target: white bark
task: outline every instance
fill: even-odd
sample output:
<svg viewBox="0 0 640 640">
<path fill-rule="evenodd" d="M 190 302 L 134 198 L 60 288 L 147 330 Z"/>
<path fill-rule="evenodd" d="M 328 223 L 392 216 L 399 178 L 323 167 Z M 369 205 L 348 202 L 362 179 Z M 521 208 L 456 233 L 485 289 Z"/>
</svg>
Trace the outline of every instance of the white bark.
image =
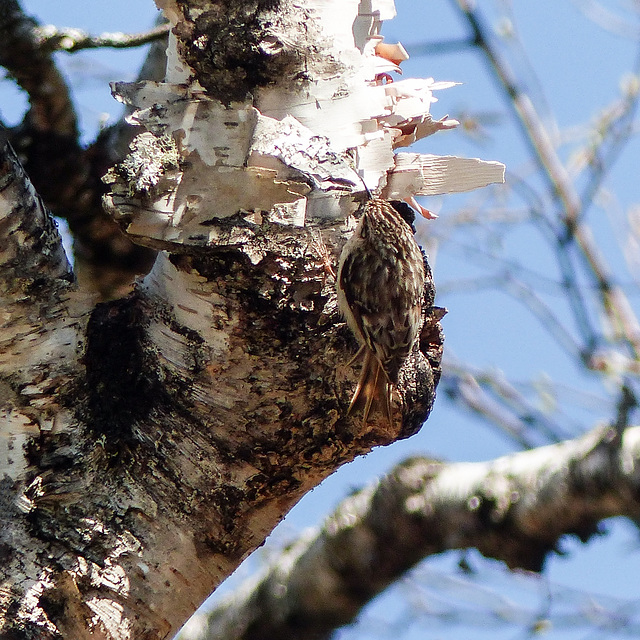
<svg viewBox="0 0 640 640">
<path fill-rule="evenodd" d="M 622 516 L 637 522 L 640 515 L 640 427 L 627 428 L 621 438 L 613 428 L 599 428 L 575 440 L 515 454 L 482 463 L 443 463 L 417 457 L 401 463 L 386 477 L 344 500 L 316 535 L 306 535 L 272 561 L 264 571 L 229 595 L 212 612 L 197 615 L 186 627 L 180 640 L 264 640 L 271 638 L 303 640 L 329 638 L 337 627 L 353 622 L 361 607 L 422 558 L 451 549 L 477 547 L 485 556 L 505 561 L 509 567 L 540 571 L 547 556 L 555 551 L 560 537 L 567 534 L 578 535 L 584 543 L 598 531 L 598 523 L 607 517 Z"/>
<path fill-rule="evenodd" d="M 74 419 L 52 392 L 64 385 L 78 365 L 80 345 L 84 331 L 83 315 L 89 307 L 73 291 L 73 277 L 56 228 L 21 167 L 16 156 L 5 144 L 0 177 L 0 266 L 0 289 L 2 314 L 0 329 L 0 374 L 3 378 L 2 389 L 3 410 L 0 425 L 0 468 L 12 481 L 24 477 L 28 464 L 23 454 L 23 447 L 38 433 L 63 432 L 71 428 Z M 20 397 L 26 399 L 28 405 L 20 406 Z"/>
<path fill-rule="evenodd" d="M 394 431 L 374 421 L 366 425 L 345 416 L 357 374 L 348 363 L 357 346 L 336 312 L 332 266 L 355 222 L 351 215 L 366 190 L 380 191 L 394 171 L 393 147 L 454 124 L 446 119 L 434 123 L 428 112 L 435 86 L 431 79 L 397 87 L 380 81 L 402 58 L 402 47 L 380 48 L 380 21 L 393 14 L 392 2 L 283 2 L 269 11 L 252 2 L 234 2 L 222 12 L 214 2 L 171 3 L 163 2 L 173 25 L 166 81 L 114 86 L 116 94 L 136 108 L 130 119 L 147 129 L 133 141 L 131 154 L 108 174 L 108 209 L 133 239 L 161 251 L 153 269 L 130 297 L 93 307 L 89 291 L 75 287 L 52 224 L 7 146 L 3 146 L 1 220 L 6 232 L 0 248 L 4 304 L 0 373 L 5 415 L 0 463 L 4 466 L 0 516 L 0 633 L 7 637 L 152 639 L 171 636 L 224 577 L 259 544 L 296 501 L 343 462 L 419 430 L 433 403 L 442 348 L 441 311 L 432 307 L 434 290 L 428 278 L 421 340 L 402 372 L 403 421 Z M 398 197 L 411 197 L 413 189 L 397 187 Z M 493 180 L 503 177 L 491 164 Z"/>
</svg>

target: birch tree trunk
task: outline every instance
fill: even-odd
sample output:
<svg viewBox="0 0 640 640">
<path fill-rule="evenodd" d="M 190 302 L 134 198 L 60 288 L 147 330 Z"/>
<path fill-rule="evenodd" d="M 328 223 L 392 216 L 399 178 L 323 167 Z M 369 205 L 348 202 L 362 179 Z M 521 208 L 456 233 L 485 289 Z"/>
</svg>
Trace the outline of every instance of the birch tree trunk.
<svg viewBox="0 0 640 640">
<path fill-rule="evenodd" d="M 166 81 L 114 85 L 114 94 L 134 109 L 130 121 L 145 128 L 132 144 L 129 156 L 108 173 L 107 209 L 135 242 L 160 251 L 152 270 L 128 297 L 95 305 L 90 291 L 75 282 L 53 222 L 8 144 L 3 140 L 0 191 L 3 317 L 0 367 L 3 420 L 0 459 L 3 468 L 0 519 L 0 638 L 147 639 L 171 637 L 213 589 L 258 545 L 297 501 L 337 467 L 372 448 L 416 433 L 432 408 L 443 342 L 431 278 L 427 278 L 422 335 L 400 375 L 403 415 L 397 427 L 345 417 L 358 369 L 349 363 L 358 346 L 336 311 L 333 273 L 340 248 L 356 224 L 352 214 L 369 191 L 393 199 L 472 188 L 503 179 L 503 167 L 497 163 L 392 153 L 395 148 L 456 123 L 428 116 L 434 81 L 384 82 L 404 56 L 401 46 L 382 44 L 380 21 L 393 15 L 392 2 L 163 2 L 162 7 L 172 24 Z"/>
</svg>

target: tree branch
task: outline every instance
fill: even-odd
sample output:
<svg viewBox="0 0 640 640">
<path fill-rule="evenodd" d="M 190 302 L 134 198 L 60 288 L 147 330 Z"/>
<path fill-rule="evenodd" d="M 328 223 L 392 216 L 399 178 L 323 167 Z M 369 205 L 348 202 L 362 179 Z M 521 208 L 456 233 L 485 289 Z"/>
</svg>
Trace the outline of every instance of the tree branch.
<svg viewBox="0 0 640 640">
<path fill-rule="evenodd" d="M 443 374 L 440 384 L 440 389 L 450 400 L 480 417 L 493 427 L 497 427 L 519 447 L 530 449 L 540 445 L 563 440 L 566 436 L 561 427 L 525 398 L 498 373 L 480 371 L 447 358 L 443 363 Z"/>
<path fill-rule="evenodd" d="M 509 567 L 540 571 L 548 554 L 555 551 L 560 536 L 573 534 L 585 542 L 597 531 L 600 520 L 617 515 L 637 521 L 640 515 L 640 427 L 628 428 L 621 439 L 615 438 L 615 428 L 599 428 L 577 439 L 480 463 L 443 463 L 416 457 L 400 464 L 378 484 L 370 486 L 345 499 L 316 536 L 303 538 L 285 552 L 256 580 L 241 587 L 204 617 L 196 617 L 184 631 L 184 640 L 264 640 L 277 637 L 283 640 L 328 639 L 336 627 L 352 622 L 361 607 L 421 559 L 446 550 L 476 547 L 486 556 L 504 561 Z"/>
<path fill-rule="evenodd" d="M 49 52 L 43 50 L 39 45 L 35 32 L 37 24 L 33 19 L 25 15 L 17 0 L 4 0 L 0 9 L 0 63 L 26 92 L 30 98 L 29 125 L 39 132 L 47 132 L 63 138 L 76 139 L 78 134 L 75 111 L 66 82 L 58 70 Z"/>
<path fill-rule="evenodd" d="M 0 467 L 7 478 L 19 478 L 29 465 L 20 448 L 39 428 L 48 433 L 56 426 L 61 430 L 72 420 L 72 416 L 61 408 L 61 398 L 55 398 L 55 393 L 68 382 L 70 371 L 77 366 L 83 326 L 80 318 L 89 308 L 74 293 L 74 276 L 65 254 L 55 223 L 31 184 L 10 145 L 4 140 L 0 140 L 0 303 L 4 314 L 0 330 L 0 389 L 3 405 L 3 419 L 0 423 Z M 14 532 L 13 524 L 9 522 L 3 531 Z"/>
<path fill-rule="evenodd" d="M 589 203 L 581 200 L 564 166 L 560 160 L 552 142 L 536 111 L 534 104 L 513 76 L 507 64 L 495 49 L 478 13 L 467 0 L 455 0 L 471 29 L 476 46 L 481 48 L 500 87 L 505 91 L 521 125 L 525 138 L 552 189 L 553 196 L 558 198 L 562 206 L 561 220 L 564 230 L 558 237 L 558 255 L 566 256 L 565 244 L 575 241 L 579 248 L 590 277 L 595 283 L 600 294 L 602 311 L 619 330 L 633 350 L 636 357 L 640 357 L 640 323 L 622 289 L 614 282 L 611 271 L 588 230 L 581 219 Z M 579 296 L 573 294 L 570 298 L 574 305 L 574 312 L 578 320 L 588 315 Z"/>
<path fill-rule="evenodd" d="M 114 33 L 104 33 L 98 36 L 93 36 L 81 30 L 72 28 L 59 28 L 52 25 L 41 26 L 36 29 L 36 33 L 44 49 L 52 51 L 60 50 L 70 53 L 84 49 L 105 48 L 132 48 L 144 45 L 165 38 L 170 28 L 169 23 L 163 23 L 145 32 L 132 34 L 118 32 Z"/>
<path fill-rule="evenodd" d="M 134 245 L 103 211 L 101 201 L 104 188 L 100 178 L 116 159 L 105 155 L 103 146 L 95 145 L 87 150 L 82 149 L 79 141 L 75 110 L 67 84 L 57 67 L 49 49 L 41 44 L 36 20 L 25 16 L 17 0 L 6 0 L 0 6 L 0 63 L 29 95 L 30 108 L 21 124 L 9 132 L 9 138 L 33 184 L 53 213 L 67 220 L 74 239 L 75 265 L 77 275 L 85 287 L 95 289 L 104 299 L 126 294 L 130 289 L 135 276 L 146 273 L 152 264 L 153 252 Z"/>
<path fill-rule="evenodd" d="M 48 287 L 61 280 L 71 284 L 73 280 L 73 274 L 65 254 L 56 226 L 41 200 L 37 195 L 10 145 L 3 134 L 0 138 L 0 216 L 3 228 L 0 243 L 0 274 L 3 284 L 3 293 L 9 297 L 16 294 L 16 288 L 24 289 L 29 286 L 26 281 L 38 281 L 38 287 Z"/>
</svg>

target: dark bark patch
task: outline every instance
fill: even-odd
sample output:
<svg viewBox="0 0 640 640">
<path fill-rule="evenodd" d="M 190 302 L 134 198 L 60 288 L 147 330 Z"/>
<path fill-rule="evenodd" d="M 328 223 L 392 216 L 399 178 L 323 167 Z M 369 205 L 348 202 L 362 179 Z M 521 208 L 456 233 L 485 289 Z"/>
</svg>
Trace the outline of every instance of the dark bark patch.
<svg viewBox="0 0 640 640">
<path fill-rule="evenodd" d="M 274 41 L 270 29 L 270 16 L 275 17 L 280 0 L 259 0 L 249 2 L 225 1 L 209 4 L 207 9 L 192 16 L 188 5 L 183 5 L 186 19 L 178 23 L 174 30 L 179 39 L 179 52 L 196 72 L 198 79 L 211 95 L 227 104 L 236 101 L 243 101 L 258 88 L 297 74 L 301 65 L 298 53 Z"/>
<path fill-rule="evenodd" d="M 159 369 L 155 354 L 147 339 L 145 329 L 148 323 L 143 303 L 135 294 L 125 299 L 97 305 L 88 324 L 86 353 L 84 358 L 88 393 L 87 408 L 89 414 L 88 427 L 103 444 L 106 450 L 114 448 L 131 447 L 137 443 L 134 426 L 145 421 L 157 407 L 167 404 L 167 393 L 159 375 Z"/>
</svg>

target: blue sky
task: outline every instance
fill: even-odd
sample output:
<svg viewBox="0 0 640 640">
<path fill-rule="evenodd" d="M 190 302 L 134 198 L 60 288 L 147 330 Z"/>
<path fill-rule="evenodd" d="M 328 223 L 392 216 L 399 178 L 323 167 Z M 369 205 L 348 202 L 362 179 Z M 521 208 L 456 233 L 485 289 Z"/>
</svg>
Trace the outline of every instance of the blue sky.
<svg viewBox="0 0 640 640">
<path fill-rule="evenodd" d="M 440 213 L 440 219 L 420 226 L 421 239 L 428 247 L 437 238 L 433 263 L 436 285 L 442 289 L 436 302 L 450 310 L 444 321 L 447 353 L 478 367 L 502 371 L 507 378 L 524 383 L 533 378 L 576 390 L 559 395 L 565 401 L 568 430 L 586 430 L 611 417 L 614 399 L 598 376 L 585 374 L 551 341 L 543 325 L 532 319 L 526 308 L 501 291 L 463 292 L 460 284 L 471 278 L 501 272 L 501 259 L 521 260 L 542 278 L 558 276 L 555 262 L 538 231 L 531 224 L 499 229 L 470 227 L 462 231 L 449 228 L 466 198 L 446 198 L 424 203 Z M 548 113 L 542 100 L 536 106 L 569 135 L 560 155 L 570 159 L 599 112 L 619 94 L 621 78 L 632 66 L 638 51 L 637 43 L 598 28 L 579 11 L 578 2 L 542 0 L 538 2 L 482 3 L 489 22 L 503 31 L 509 24 L 496 21 L 497 11 L 510 5 L 529 61 L 514 57 L 507 44 L 503 45 L 517 73 L 535 90 L 534 69 L 548 105 Z M 348 492 L 387 470 L 408 455 L 422 454 L 450 460 L 486 460 L 516 450 L 514 443 L 495 429 L 452 407 L 442 393 L 427 424 L 417 436 L 367 455 L 340 470 L 302 500 L 272 537 L 278 545 L 306 527 L 316 525 Z M 515 176 L 529 174 L 528 150 L 507 106 L 478 53 L 470 50 L 458 53 L 414 57 L 403 64 L 404 76 L 460 81 L 463 85 L 440 92 L 432 110 L 435 117 L 463 112 L 481 112 L 499 118 L 499 126 L 487 128 L 489 136 L 481 145 L 456 132 L 443 132 L 416 145 L 415 151 L 501 160 Z M 543 601 L 550 583 L 640 602 L 640 555 L 637 532 L 629 523 L 617 520 L 606 524 L 610 534 L 582 545 L 571 539 L 562 542 L 567 555 L 550 557 L 544 579 L 526 588 L 514 577 L 511 584 L 501 568 L 472 555 L 487 584 L 496 584 L 496 589 Z M 142 56 L 142 51 L 102 51 L 58 56 L 75 92 L 86 142 L 94 138 L 99 122 L 119 117 L 120 107 L 110 96 L 108 81 L 134 79 Z M 142 31 L 151 26 L 157 12 L 151 0 L 119 0 L 87 6 L 86 0 L 28 0 L 22 4 L 42 22 L 85 29 L 93 33 L 108 31 Z M 591 208 L 587 217 L 605 255 L 625 283 L 631 280 L 615 235 L 626 234 L 625 214 L 638 200 L 638 140 L 633 140 L 625 150 L 605 184 L 615 198 L 615 206 Z M 420 43 L 463 38 L 468 30 L 446 0 L 397 0 L 398 17 L 384 25 L 383 33 L 390 42 L 401 41 L 410 52 Z M 8 81 L 0 83 L 0 111 L 11 124 L 19 119 L 25 100 Z M 490 266 L 473 251 L 478 237 L 465 237 L 464 233 L 495 235 L 496 251 Z M 496 630 L 461 626 L 445 636 L 449 638 L 498 638 Z M 454 576 L 458 553 L 431 560 L 426 568 Z M 368 616 L 401 609 L 402 590 L 396 591 Z M 562 297 L 550 288 L 545 298 L 562 317 L 567 317 Z M 591 637 L 583 630 L 564 630 L 546 637 Z M 639 24 L 615 2 L 603 4 L 624 16 L 630 26 Z M 426 635 L 423 626 L 401 637 L 434 638 L 446 635 Z M 342 638 L 358 638 L 358 628 L 345 631 Z M 630 301 L 639 310 L 636 287 Z M 237 573 L 246 576 L 246 566 Z"/>
</svg>

